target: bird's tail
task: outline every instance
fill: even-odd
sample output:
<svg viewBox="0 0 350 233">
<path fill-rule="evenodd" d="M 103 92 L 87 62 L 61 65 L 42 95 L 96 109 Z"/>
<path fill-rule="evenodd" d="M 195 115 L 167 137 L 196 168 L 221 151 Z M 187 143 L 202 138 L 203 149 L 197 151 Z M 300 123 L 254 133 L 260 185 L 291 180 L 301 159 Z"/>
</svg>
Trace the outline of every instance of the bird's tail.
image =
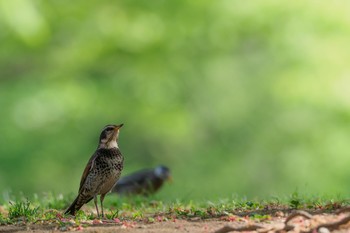
<svg viewBox="0 0 350 233">
<path fill-rule="evenodd" d="M 80 209 L 84 204 L 89 202 L 92 198 L 85 198 L 81 195 L 79 194 L 75 200 L 73 202 L 68 208 L 65 212 L 65 214 L 68 214 L 75 215 L 76 211 L 80 210 Z"/>
</svg>

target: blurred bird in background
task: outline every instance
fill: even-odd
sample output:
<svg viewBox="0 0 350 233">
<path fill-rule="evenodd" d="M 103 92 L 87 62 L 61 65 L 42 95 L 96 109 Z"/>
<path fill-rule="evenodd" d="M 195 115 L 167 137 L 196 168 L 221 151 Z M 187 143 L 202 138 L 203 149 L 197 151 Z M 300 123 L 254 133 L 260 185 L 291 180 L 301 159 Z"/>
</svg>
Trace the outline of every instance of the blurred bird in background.
<svg viewBox="0 0 350 233">
<path fill-rule="evenodd" d="M 138 171 L 131 174 L 127 176 L 122 177 L 116 184 L 112 190 L 112 192 L 116 193 L 120 195 L 142 195 L 147 196 L 156 192 L 160 189 L 165 181 L 171 181 L 171 174 L 169 168 L 162 165 L 160 165 L 153 169 L 147 169 Z"/>
<path fill-rule="evenodd" d="M 104 127 L 100 135 L 99 144 L 97 149 L 88 162 L 83 173 L 80 184 L 78 195 L 77 197 L 64 213 L 73 215 L 85 204 L 94 199 L 94 202 L 96 209 L 98 217 L 99 213 L 97 202 L 97 195 L 100 195 L 100 200 L 102 213 L 102 217 L 104 217 L 103 201 L 105 196 L 112 188 L 118 180 L 123 168 L 123 161 L 124 159 L 119 149 L 118 142 L 120 128 L 124 125 L 122 124 L 118 125 L 108 125 Z"/>
</svg>

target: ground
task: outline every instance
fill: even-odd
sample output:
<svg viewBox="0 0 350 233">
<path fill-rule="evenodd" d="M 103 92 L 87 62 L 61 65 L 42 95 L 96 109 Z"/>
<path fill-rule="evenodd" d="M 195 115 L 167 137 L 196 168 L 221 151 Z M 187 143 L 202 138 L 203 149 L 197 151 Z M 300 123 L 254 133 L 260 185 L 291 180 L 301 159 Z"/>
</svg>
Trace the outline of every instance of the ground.
<svg viewBox="0 0 350 233">
<path fill-rule="evenodd" d="M 134 223 L 130 225 L 118 224 L 104 223 L 106 224 L 95 224 L 80 228 L 79 229 L 75 228 L 70 229 L 66 228 L 60 229 L 60 227 L 56 225 L 43 225 L 33 224 L 21 226 L 12 226 L 14 225 L 0 227 L 0 232 L 34 232 L 38 233 L 43 232 L 59 232 L 67 230 L 70 231 L 75 231 L 80 230 L 85 232 L 89 232 L 93 233 L 98 232 L 103 232 L 107 233 L 112 232 L 122 233 L 131 232 L 140 233 L 165 232 L 212 232 L 222 226 L 223 222 L 218 220 L 192 221 L 183 220 L 179 220 L 176 222 L 158 222 L 149 224 L 141 223 Z"/>
<path fill-rule="evenodd" d="M 99 232 L 103 232 L 107 233 L 112 232 L 122 233 L 126 232 L 145 233 L 167 232 L 216 233 L 221 233 L 237 231 L 274 232 L 278 231 L 283 232 L 331 232 L 349 232 L 350 228 L 350 219 L 348 209 L 341 213 L 337 210 L 304 211 L 300 210 L 291 210 L 273 210 L 253 212 L 252 211 L 240 213 L 236 215 L 230 214 L 220 217 L 204 219 L 200 217 L 184 218 L 168 218 L 164 216 L 150 217 L 137 220 L 127 220 L 121 221 L 119 218 L 102 220 L 94 219 L 95 220 L 78 221 L 70 218 L 58 220 L 54 219 L 42 221 L 40 220 L 31 223 L 27 223 L 20 220 L 16 223 L 9 225 L 0 226 L 0 232 L 34 232 L 38 233 L 45 232 L 65 232 L 78 231 L 95 233 Z M 344 219 L 344 225 L 338 222 Z M 320 224 L 327 224 L 319 228 Z"/>
<path fill-rule="evenodd" d="M 350 232 L 350 204 L 348 200 L 327 198 L 328 199 L 301 197 L 297 195 L 293 195 L 285 200 L 263 200 L 253 201 L 228 199 L 215 202 L 207 201 L 202 202 L 186 201 L 179 201 L 165 202 L 148 198 L 118 199 L 118 202 L 107 202 L 106 215 L 103 219 L 97 217 L 97 212 L 92 204 L 87 204 L 74 216 L 62 214 L 72 198 L 58 199 L 50 198 L 48 202 L 41 198 L 36 200 L 8 201 L 0 206 L 0 232 L 34 232 L 38 233 L 47 232 L 109 232 L 134 232 L 138 233 L 167 232 L 194 232 L 223 233 L 236 231 L 245 232 L 331 232 Z"/>
</svg>

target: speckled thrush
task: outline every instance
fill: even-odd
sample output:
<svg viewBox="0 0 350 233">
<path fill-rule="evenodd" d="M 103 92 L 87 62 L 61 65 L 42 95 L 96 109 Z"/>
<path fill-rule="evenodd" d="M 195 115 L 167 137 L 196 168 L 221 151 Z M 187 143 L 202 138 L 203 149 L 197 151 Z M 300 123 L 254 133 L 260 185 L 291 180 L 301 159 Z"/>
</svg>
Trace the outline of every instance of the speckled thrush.
<svg viewBox="0 0 350 233">
<path fill-rule="evenodd" d="M 118 142 L 119 132 L 123 124 L 118 125 L 108 125 L 104 127 L 100 135 L 98 148 L 96 150 L 89 160 L 83 173 L 81 179 L 78 195 L 71 205 L 64 213 L 73 215 L 85 204 L 94 199 L 94 201 L 98 217 L 100 216 L 97 201 L 97 196 L 100 195 L 100 201 L 102 213 L 102 217 L 104 217 L 103 202 L 105 195 L 109 192 L 119 179 L 123 166 L 123 157 L 119 149 Z"/>
</svg>

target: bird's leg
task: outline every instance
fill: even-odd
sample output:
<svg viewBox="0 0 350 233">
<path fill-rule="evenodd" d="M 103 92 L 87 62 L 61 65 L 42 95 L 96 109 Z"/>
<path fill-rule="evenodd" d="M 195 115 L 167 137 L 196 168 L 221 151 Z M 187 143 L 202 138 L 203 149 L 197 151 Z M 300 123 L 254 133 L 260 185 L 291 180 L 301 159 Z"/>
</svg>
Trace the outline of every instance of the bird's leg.
<svg viewBox="0 0 350 233">
<path fill-rule="evenodd" d="M 105 195 L 106 194 L 101 194 L 100 197 L 101 206 L 102 214 L 102 218 L 104 218 L 103 202 Z"/>
<path fill-rule="evenodd" d="M 96 208 L 98 219 L 99 217 L 99 213 L 97 201 L 97 195 L 95 195 L 94 198 L 94 203 Z"/>
</svg>

